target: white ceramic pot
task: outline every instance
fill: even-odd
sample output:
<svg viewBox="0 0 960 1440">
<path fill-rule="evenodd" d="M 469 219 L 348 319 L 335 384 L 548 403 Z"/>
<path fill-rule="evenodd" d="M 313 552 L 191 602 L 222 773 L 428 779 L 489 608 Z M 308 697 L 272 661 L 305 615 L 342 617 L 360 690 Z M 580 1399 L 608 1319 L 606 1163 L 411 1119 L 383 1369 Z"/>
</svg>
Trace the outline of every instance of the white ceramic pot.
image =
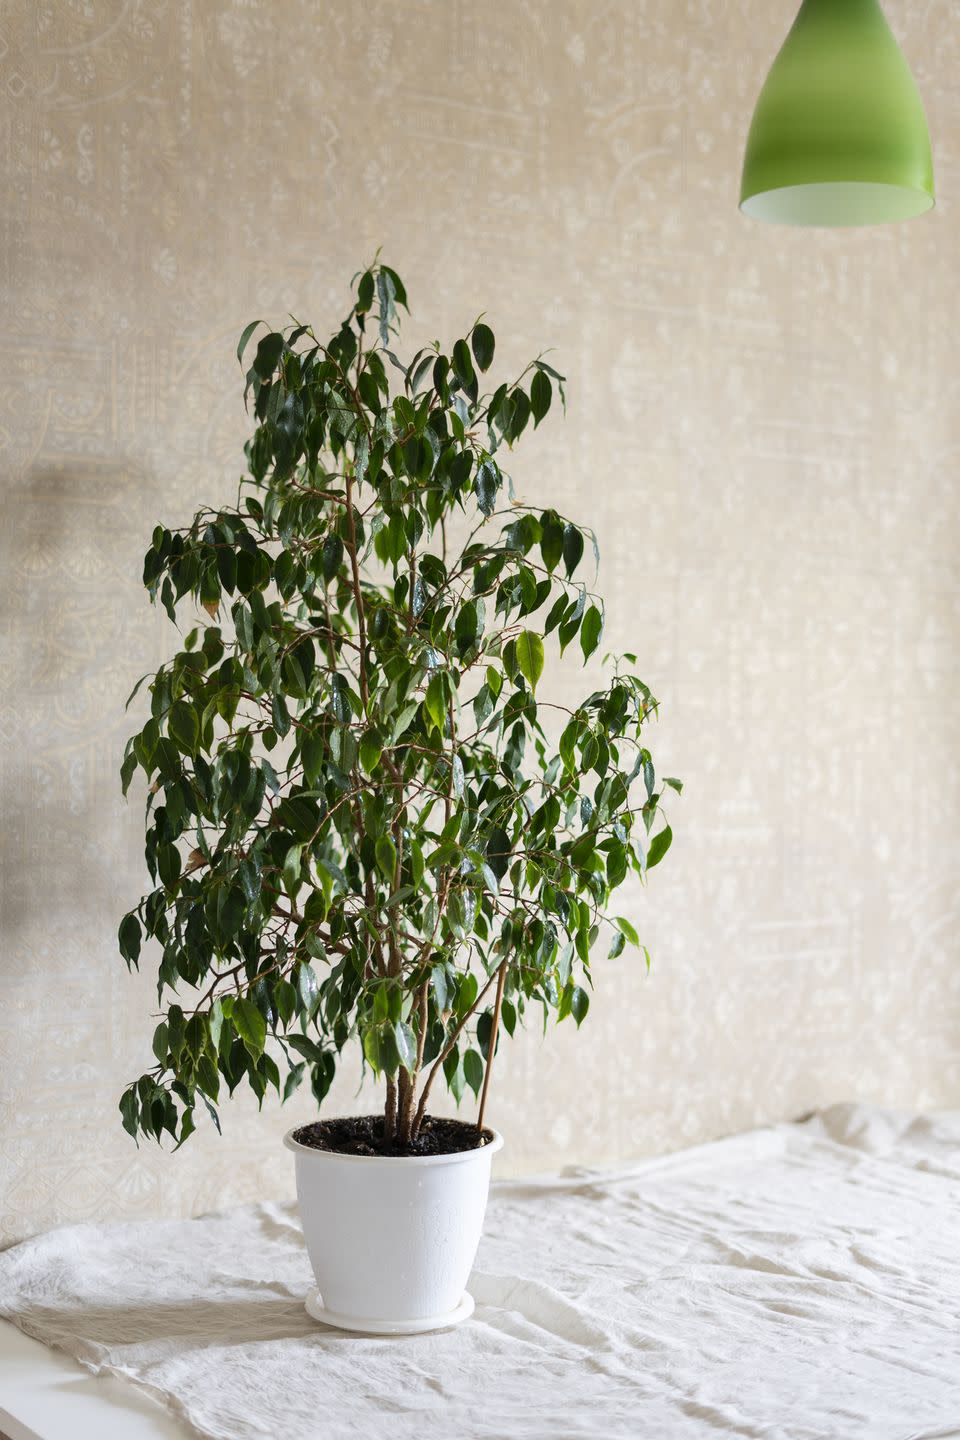
<svg viewBox="0 0 960 1440">
<path fill-rule="evenodd" d="M 315 1318 L 337 1327 L 374 1333 L 414 1333 L 455 1324 L 471 1315 L 474 1303 L 465 1288 L 479 1243 L 488 1195 L 492 1157 L 504 1144 L 497 1131 L 489 1144 L 469 1151 L 421 1157 L 386 1157 L 339 1154 L 299 1144 L 290 1130 L 283 1141 L 295 1154 L 298 1199 L 306 1245 L 319 1290 L 308 1297 L 307 1310 Z"/>
</svg>

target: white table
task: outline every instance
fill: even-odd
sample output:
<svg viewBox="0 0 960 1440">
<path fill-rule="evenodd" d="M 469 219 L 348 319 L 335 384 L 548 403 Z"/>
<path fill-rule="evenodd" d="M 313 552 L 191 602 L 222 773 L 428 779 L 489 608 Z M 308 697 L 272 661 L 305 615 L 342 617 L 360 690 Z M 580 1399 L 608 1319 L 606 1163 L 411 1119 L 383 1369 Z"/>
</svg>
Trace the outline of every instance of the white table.
<svg viewBox="0 0 960 1440">
<path fill-rule="evenodd" d="M 174 1421 L 160 1403 L 128 1382 L 110 1375 L 95 1375 L 75 1361 L 22 1334 L 14 1325 L 0 1320 L 0 1434 L 8 1440 L 189 1440 L 189 1431 Z"/>
</svg>

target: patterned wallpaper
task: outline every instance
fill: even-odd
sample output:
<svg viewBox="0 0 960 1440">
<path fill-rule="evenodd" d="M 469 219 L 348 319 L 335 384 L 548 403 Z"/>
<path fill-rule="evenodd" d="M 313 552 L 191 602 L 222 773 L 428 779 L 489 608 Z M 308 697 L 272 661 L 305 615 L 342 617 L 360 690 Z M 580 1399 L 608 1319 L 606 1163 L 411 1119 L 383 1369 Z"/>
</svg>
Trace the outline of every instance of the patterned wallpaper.
<svg viewBox="0 0 960 1440">
<path fill-rule="evenodd" d="M 117 778 L 130 685 L 170 644 L 137 583 L 143 546 L 156 519 L 177 522 L 236 483 L 245 425 L 233 345 L 249 317 L 338 319 L 350 275 L 381 243 L 412 294 L 411 341 L 460 333 L 481 308 L 490 311 L 504 368 L 551 344 L 570 378 L 570 412 L 524 443 L 513 466 L 520 493 L 595 522 L 600 536 L 610 644 L 633 650 L 664 705 L 657 759 L 687 781 L 670 861 L 626 905 L 656 961 L 650 978 L 629 957 L 596 966 L 597 993 L 585 1029 L 526 1035 L 501 1056 L 490 1112 L 508 1137 L 501 1172 L 616 1160 L 677 1147 L 849 1096 L 920 1107 L 960 1103 L 960 974 L 956 943 L 958 546 L 960 139 L 960 38 L 950 0 L 888 0 L 929 107 L 942 203 L 932 217 L 898 228 L 824 235 L 752 226 L 734 208 L 741 149 L 756 90 L 793 14 L 795 0 L 188 0 L 9 0 L 0 11 L 0 471 L 3 481 L 0 737 L 0 1243 L 67 1219 L 195 1212 L 256 1195 L 289 1195 L 292 1167 L 277 1138 L 310 1107 L 228 1108 L 223 1140 L 203 1130 L 174 1158 L 130 1143 L 114 1110 L 122 1083 L 142 1070 L 153 1022 L 150 977 L 129 980 L 115 950 L 115 924 L 143 883 L 140 803 L 122 803 Z M 339 1081 L 335 1106 L 355 1106 L 356 1071 Z"/>
</svg>

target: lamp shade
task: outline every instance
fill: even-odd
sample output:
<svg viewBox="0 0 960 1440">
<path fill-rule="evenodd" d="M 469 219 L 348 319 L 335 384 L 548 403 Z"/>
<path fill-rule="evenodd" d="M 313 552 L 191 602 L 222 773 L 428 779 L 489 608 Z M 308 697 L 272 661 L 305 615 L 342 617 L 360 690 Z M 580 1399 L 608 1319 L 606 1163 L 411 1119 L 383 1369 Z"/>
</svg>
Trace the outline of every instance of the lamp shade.
<svg viewBox="0 0 960 1440">
<path fill-rule="evenodd" d="M 933 168 L 927 123 L 917 86 L 877 0 L 804 0 L 794 24 L 769 73 L 758 100 L 748 135 L 739 208 L 754 219 L 797 225 L 832 226 L 871 224 L 905 219 L 928 211 L 934 204 Z"/>
</svg>

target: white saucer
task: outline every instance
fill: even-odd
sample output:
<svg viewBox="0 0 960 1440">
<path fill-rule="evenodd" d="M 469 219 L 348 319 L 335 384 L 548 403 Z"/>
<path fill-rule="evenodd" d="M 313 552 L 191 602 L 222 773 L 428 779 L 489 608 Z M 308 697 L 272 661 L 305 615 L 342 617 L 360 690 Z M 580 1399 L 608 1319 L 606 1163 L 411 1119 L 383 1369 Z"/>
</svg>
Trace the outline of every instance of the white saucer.
<svg viewBox="0 0 960 1440">
<path fill-rule="evenodd" d="M 312 1289 L 306 1298 L 305 1307 L 310 1317 L 330 1327 L 374 1335 L 412 1335 L 451 1327 L 469 1318 L 474 1310 L 474 1301 L 471 1295 L 465 1292 L 459 1304 L 451 1311 L 445 1314 L 408 1320 L 365 1320 L 351 1316 L 346 1316 L 326 1308 L 323 1304 L 317 1289 Z"/>
</svg>

